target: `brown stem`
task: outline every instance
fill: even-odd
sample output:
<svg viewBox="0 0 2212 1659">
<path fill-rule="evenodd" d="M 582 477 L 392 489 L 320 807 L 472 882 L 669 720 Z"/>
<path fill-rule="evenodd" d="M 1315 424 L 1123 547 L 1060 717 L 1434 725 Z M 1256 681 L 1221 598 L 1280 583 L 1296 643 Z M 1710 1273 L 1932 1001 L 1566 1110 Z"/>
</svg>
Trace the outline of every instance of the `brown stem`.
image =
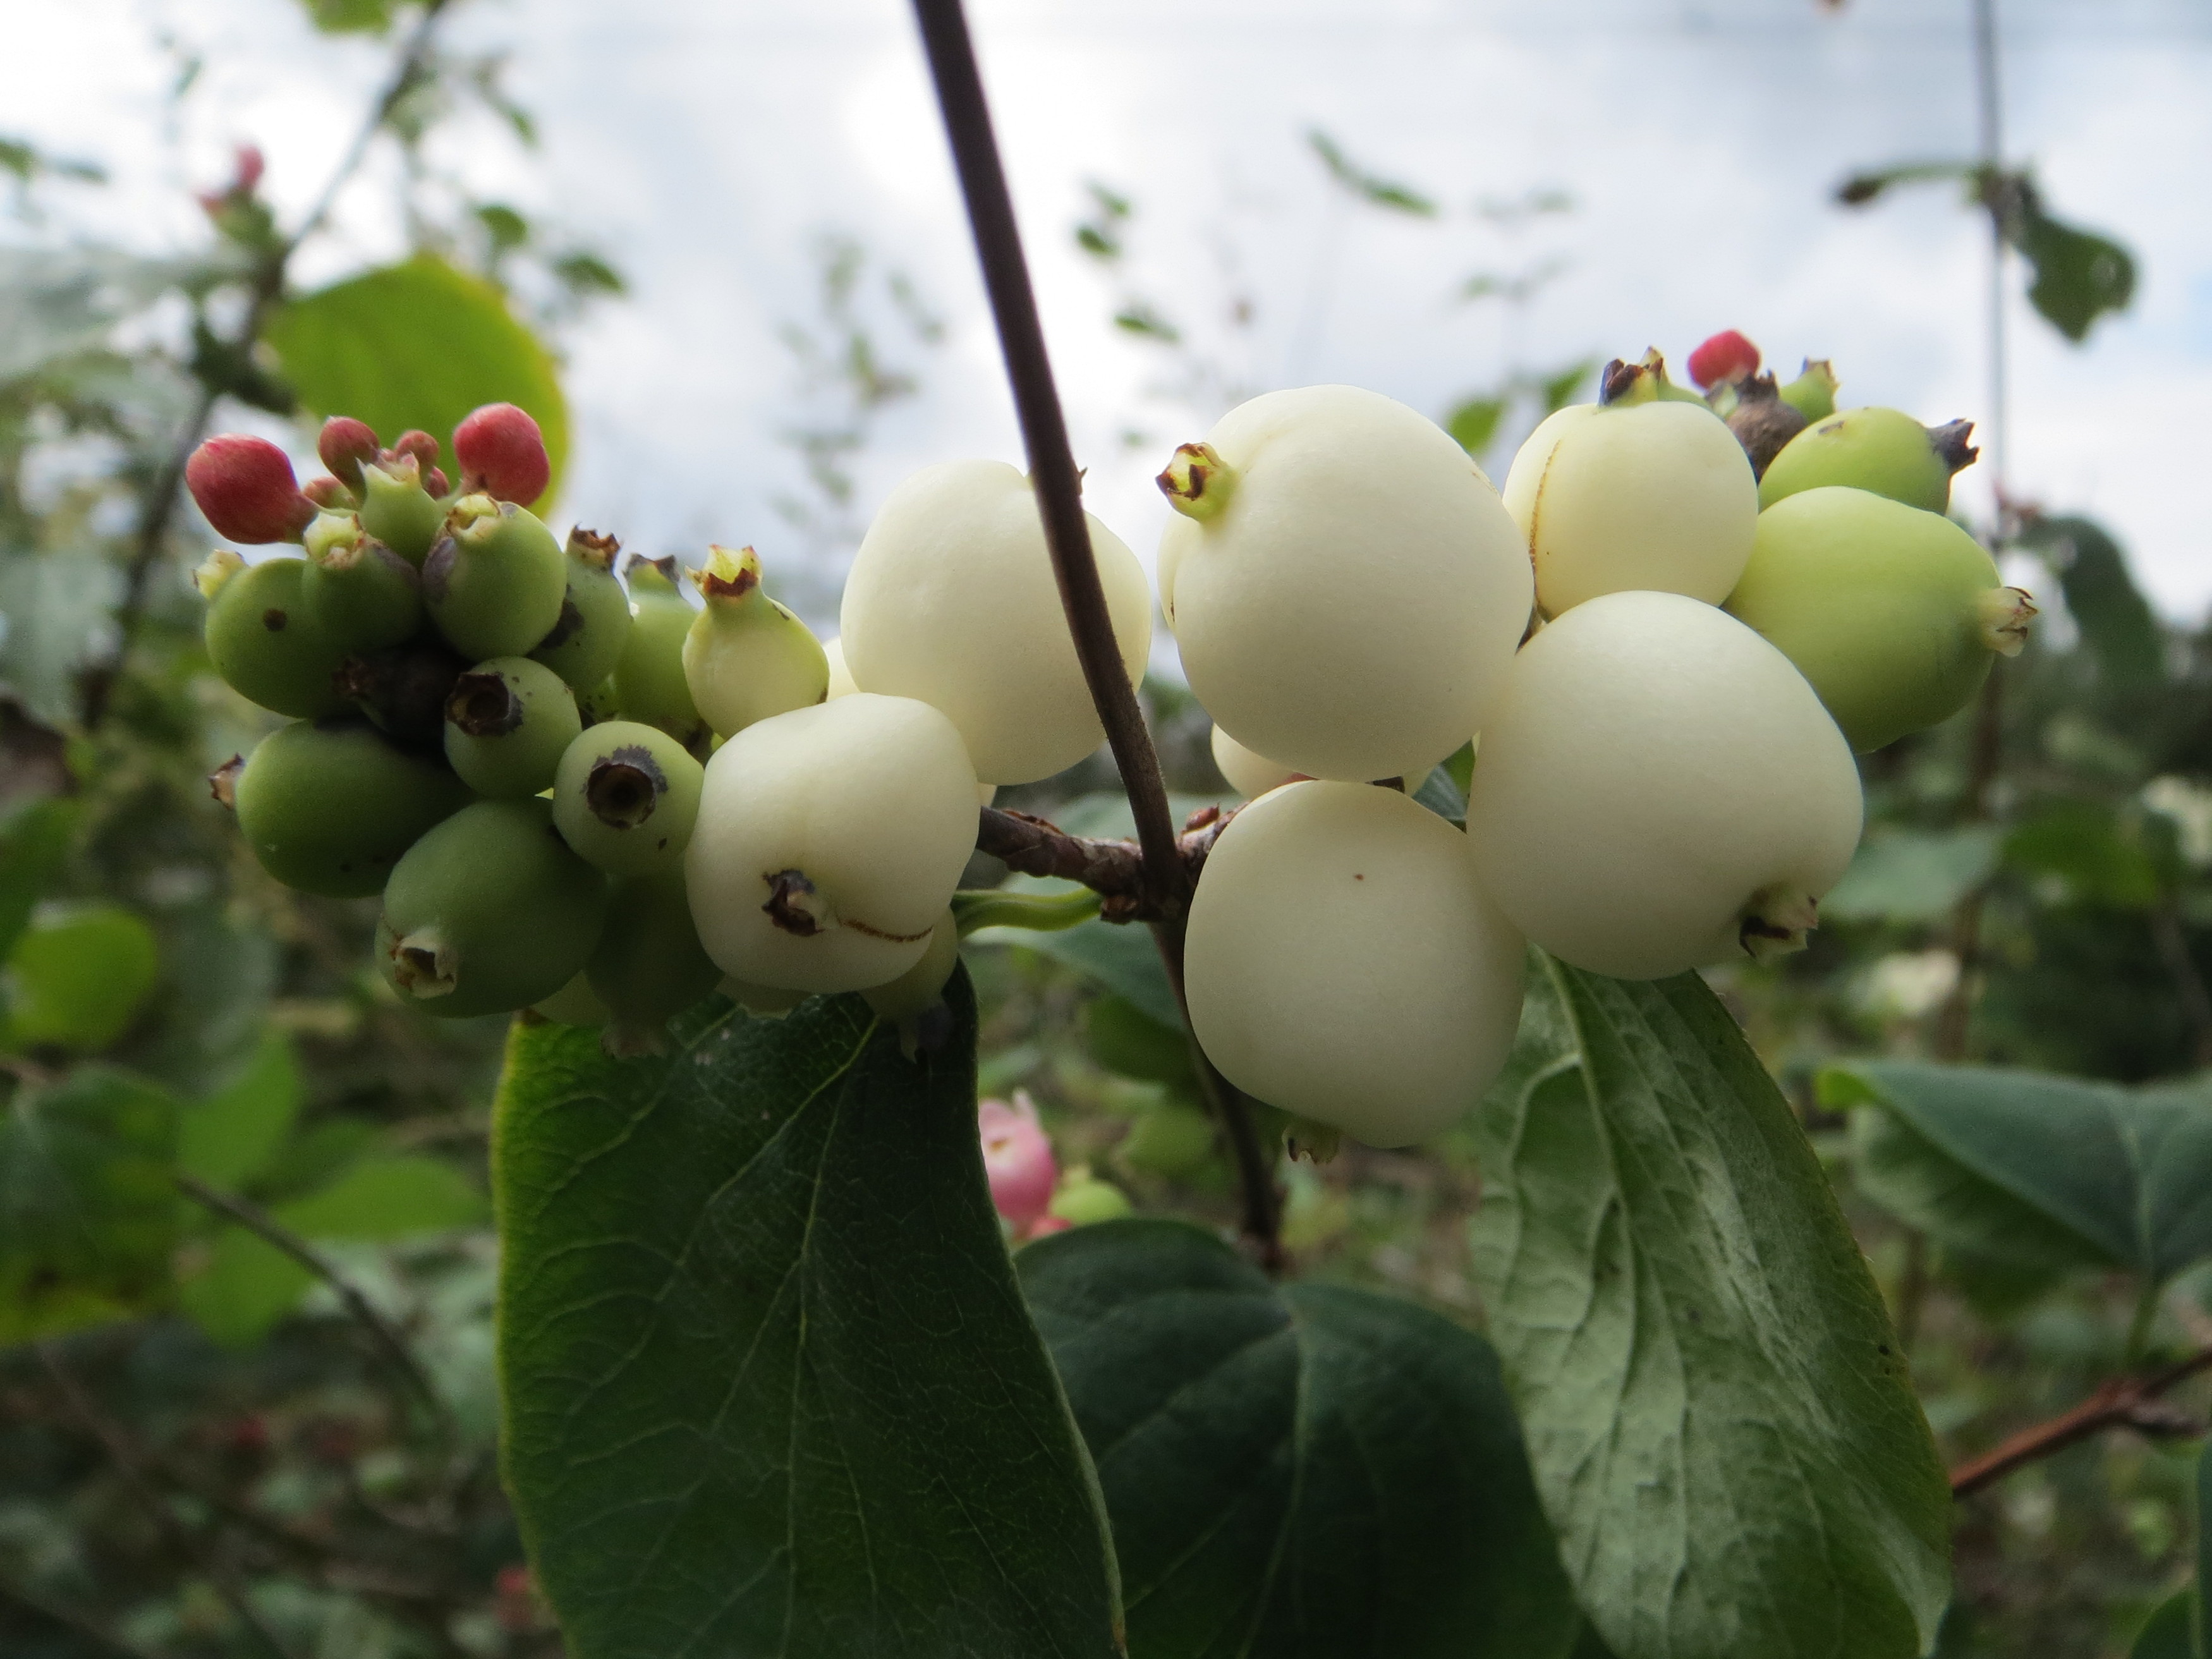
<svg viewBox="0 0 2212 1659">
<path fill-rule="evenodd" d="M 177 441 L 148 486 L 117 614 L 115 641 L 104 660 L 86 669 L 81 678 L 80 705 L 85 730 L 94 732 L 106 721 L 115 688 L 142 626 L 149 587 L 179 505 L 185 466 L 204 434 L 222 392 L 204 381 Z M 256 342 L 269 312 L 283 295 L 289 258 L 325 220 L 336 198 L 365 157 L 368 146 L 424 72 L 435 24 L 451 0 L 427 0 L 422 15 L 403 52 L 401 61 L 357 136 L 301 225 L 253 273 L 251 302 L 232 346 L 241 354 Z"/>
<path fill-rule="evenodd" d="M 980 811 L 976 848 L 1024 873 L 1074 881 L 1099 893 L 1103 900 L 1100 915 L 1109 922 L 1159 921 L 1181 914 L 1153 901 L 1145 878 L 1144 854 L 1139 846 L 1131 841 L 1076 836 L 1034 815 L 986 806 Z M 1174 843 L 1176 860 L 1183 871 L 1185 890 L 1194 886 L 1212 846 L 1238 808 L 1210 807 L 1195 813 Z"/>
<path fill-rule="evenodd" d="M 449 1409 L 419 1365 L 404 1337 L 326 1258 L 248 1200 L 213 1188 L 192 1176 L 179 1173 L 175 1178 L 178 1188 L 193 1200 L 234 1220 L 300 1264 L 331 1289 L 350 1317 L 367 1332 L 396 1373 L 424 1403 L 450 1444 L 456 1436 Z"/>
<path fill-rule="evenodd" d="M 915 0 L 914 6 L 967 209 L 1013 396 L 1048 549 L 1077 654 L 1133 810 L 1148 900 L 1164 915 L 1178 914 L 1189 896 L 1159 765 L 1116 642 L 1082 507 L 1080 476 L 1073 456 L 969 33 L 959 0 Z"/>
<path fill-rule="evenodd" d="M 1961 1498 L 1984 1488 L 2015 1470 L 2112 1427 L 2126 1426 L 2152 1437 L 2203 1434 L 2204 1425 L 2160 1401 L 2160 1397 L 2188 1378 L 2212 1368 L 2212 1346 L 2149 1376 L 2111 1380 L 2078 1407 L 2012 1436 L 1990 1451 L 1956 1468 L 1949 1477 L 1954 1497 Z"/>
<path fill-rule="evenodd" d="M 166 1550 L 178 1567 L 204 1573 L 235 1617 L 277 1659 L 293 1659 L 288 1649 L 261 1619 L 229 1569 L 210 1552 L 199 1549 L 163 1498 L 154 1488 L 130 1436 L 123 1427 L 107 1418 L 62 1362 L 57 1346 L 48 1342 L 36 1345 L 37 1356 L 73 1416 L 100 1443 L 133 1495 L 155 1528 Z"/>
</svg>

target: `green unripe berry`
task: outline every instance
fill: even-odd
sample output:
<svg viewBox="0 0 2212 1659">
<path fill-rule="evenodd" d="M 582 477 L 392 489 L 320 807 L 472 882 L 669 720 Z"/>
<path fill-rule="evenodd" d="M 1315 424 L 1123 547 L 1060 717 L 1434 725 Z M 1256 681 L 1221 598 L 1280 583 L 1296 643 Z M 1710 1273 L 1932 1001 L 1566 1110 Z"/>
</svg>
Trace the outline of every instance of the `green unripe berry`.
<svg viewBox="0 0 2212 1659">
<path fill-rule="evenodd" d="M 410 453 L 362 466 L 360 515 L 365 531 L 401 557 L 419 567 L 441 535 L 447 507 L 423 487 L 419 459 Z"/>
<path fill-rule="evenodd" d="M 234 760 L 214 775 L 215 793 L 234 806 L 244 838 L 264 871 L 296 890 L 332 896 L 365 896 L 380 891 L 396 864 L 419 836 L 466 803 L 467 791 L 446 767 L 398 748 L 368 724 L 348 720 L 297 723 L 270 735 L 243 763 Z"/>
<path fill-rule="evenodd" d="M 425 834 L 400 860 L 386 887 L 376 948 L 379 968 L 408 1005 L 441 1017 L 462 1018 L 519 1010 L 554 994 L 584 967 L 599 938 L 608 902 L 605 878 L 568 850 L 553 827 L 546 802 L 526 799 L 477 802 L 463 808 Z"/>
<path fill-rule="evenodd" d="M 633 620 L 613 675 L 617 702 L 624 719 L 657 726 L 703 759 L 711 734 L 692 697 L 684 665 L 684 647 L 696 614 L 676 584 L 678 564 L 673 557 L 649 560 L 633 556 L 625 567 Z"/>
<path fill-rule="evenodd" d="M 632 721 L 613 720 L 592 726 L 572 741 L 560 757 L 554 780 L 554 820 L 571 849 L 599 868 L 617 876 L 646 876 L 679 870 L 697 817 L 704 769 L 678 742 L 656 728 Z"/>
<path fill-rule="evenodd" d="M 725 975 L 716 988 L 754 1018 L 780 1019 L 807 1000 L 813 993 L 761 986 Z"/>
<path fill-rule="evenodd" d="M 509 656 L 486 660 L 458 678 L 447 702 L 443 746 L 449 764 L 470 787 L 485 797 L 514 799 L 535 795 L 551 786 L 562 757 L 582 730 L 580 716 L 567 684 L 552 670 L 527 658 Z"/>
<path fill-rule="evenodd" d="M 1800 376 L 1778 391 L 1780 399 L 1796 410 L 1808 423 L 1826 419 L 1835 412 L 1834 396 L 1839 384 L 1830 361 L 1808 359 L 1805 359 Z"/>
<path fill-rule="evenodd" d="M 1086 1168 L 1071 1170 L 1048 1206 L 1048 1214 L 1076 1227 L 1121 1218 L 1131 1214 L 1133 1206 L 1126 1194 L 1111 1184 L 1090 1175 Z"/>
<path fill-rule="evenodd" d="M 611 1017 L 609 1010 L 589 983 L 588 971 L 577 973 L 562 989 L 531 1006 L 530 1012 L 552 1022 L 579 1028 L 595 1029 L 605 1026 Z"/>
<path fill-rule="evenodd" d="M 549 528 L 525 508 L 478 494 L 457 501 L 441 538 L 422 562 L 422 589 L 425 605 L 440 634 L 459 653 L 473 660 L 526 654 L 539 645 L 559 621 L 567 587 L 567 558 Z"/>
<path fill-rule="evenodd" d="M 715 733 L 726 738 L 762 719 L 826 700 L 830 666 L 823 647 L 799 617 L 761 590 L 761 562 L 754 550 L 713 546 L 706 565 L 693 575 L 705 604 L 687 630 L 682 651 L 683 667 L 695 707 Z"/>
<path fill-rule="evenodd" d="M 427 634 L 402 645 L 347 657 L 334 682 L 345 697 L 386 733 L 404 746 L 435 752 L 442 750 L 445 705 L 455 682 L 469 665 L 440 641 Z"/>
<path fill-rule="evenodd" d="M 611 1054 L 625 1056 L 662 1052 L 667 1020 L 714 993 L 722 975 L 699 942 L 681 871 L 621 881 L 612 888 L 606 926 L 586 969 L 589 984 L 611 1015 L 602 1042 Z"/>
<path fill-rule="evenodd" d="M 325 513 L 305 532 L 308 568 L 303 578 L 303 592 L 313 618 L 341 651 L 350 654 L 404 644 L 420 630 L 423 612 L 417 568 L 363 532 L 356 515 Z"/>
<path fill-rule="evenodd" d="M 1832 486 L 1795 494 L 1760 514 L 1752 559 L 1725 608 L 1785 654 L 1810 684 L 1855 750 L 1867 752 L 1950 717 L 1975 696 L 1996 656 L 2019 651 L 2035 609 L 2020 590 L 2002 587 L 1994 560 L 1972 536 L 1948 519 L 1863 490 Z"/>
<path fill-rule="evenodd" d="M 1856 488 L 1941 515 L 1948 510 L 1951 477 L 1977 458 L 1978 451 L 1968 443 L 1972 422 L 1960 420 L 1932 429 L 1897 410 L 1869 406 L 1833 414 L 1807 427 L 1777 453 L 1760 480 L 1759 502 L 1762 509 L 1806 489 L 1838 485 Z"/>
<path fill-rule="evenodd" d="M 620 708 L 613 680 L 611 676 L 586 690 L 577 691 L 576 696 L 580 713 L 586 726 L 620 719 Z"/>
<path fill-rule="evenodd" d="M 204 625 L 204 641 L 216 672 L 228 685 L 263 708 L 299 719 L 317 719 L 342 710 L 346 701 L 332 682 L 343 654 L 314 619 L 303 592 L 307 562 L 294 556 L 269 559 L 248 567 L 234 555 L 217 554 L 202 566 L 197 580 L 210 602 Z"/>
<path fill-rule="evenodd" d="M 860 994 L 879 1018 L 903 1026 L 938 1003 L 959 960 L 959 932 L 957 920 L 949 908 L 934 928 L 927 949 L 915 964 L 894 979 L 881 985 L 863 988 Z"/>
<path fill-rule="evenodd" d="M 1204 1112 L 1170 1100 L 1141 1112 L 1115 1151 L 1118 1162 L 1133 1170 L 1171 1177 L 1187 1176 L 1206 1166 L 1214 1156 L 1215 1128 Z"/>
<path fill-rule="evenodd" d="M 619 660 L 632 623 L 629 599 L 613 570 L 613 562 L 620 549 L 617 538 L 578 527 L 571 530 L 566 545 L 566 586 L 558 621 L 529 655 L 556 672 L 581 697 L 605 682 Z"/>
</svg>

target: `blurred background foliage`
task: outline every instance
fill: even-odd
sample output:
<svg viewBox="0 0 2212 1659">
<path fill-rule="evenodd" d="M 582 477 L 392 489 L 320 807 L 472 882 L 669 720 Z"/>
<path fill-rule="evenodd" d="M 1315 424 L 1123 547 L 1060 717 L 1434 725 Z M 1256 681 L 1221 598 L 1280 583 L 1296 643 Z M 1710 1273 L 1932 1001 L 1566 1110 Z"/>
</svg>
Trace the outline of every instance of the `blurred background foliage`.
<svg viewBox="0 0 2212 1659">
<path fill-rule="evenodd" d="M 624 283 L 589 245 L 407 167 L 408 258 L 309 293 L 295 289 L 288 262 L 326 222 L 277 225 L 256 193 L 257 155 L 205 196 L 205 240 L 157 259 L 74 234 L 70 203 L 101 185 L 97 162 L 0 140 L 11 222 L 0 239 L 0 1652 L 23 1658 L 553 1655 L 560 1640 L 532 1590 L 498 1479 L 490 1331 L 495 1255 L 483 1170 L 502 1022 L 428 1022 L 398 1009 L 367 960 L 374 904 L 301 896 L 260 872 L 204 780 L 273 726 L 210 672 L 185 574 L 212 543 L 178 488 L 182 459 L 203 432 L 258 422 L 295 445 L 330 411 L 444 434 L 478 402 L 522 403 L 563 453 L 559 330 Z M 2159 618 L 2130 580 L 2124 549 L 2025 479 L 2002 525 L 1985 526 L 2046 611 L 2035 641 L 1966 714 L 1868 759 L 1868 839 L 1803 956 L 1711 975 L 1797 1103 L 1889 1297 L 1931 1421 L 1954 1462 L 2081 1400 L 2113 1376 L 2212 1345 L 2202 1196 L 2212 1185 L 2212 635 Z M 982 1089 L 1034 1097 L 1060 1152 L 1157 1212 L 1235 1224 L 1232 1188 L 1149 940 L 1093 922 L 1060 934 L 981 933 L 968 952 L 985 1009 Z M 1963 1500 L 1948 1655 L 2120 1654 L 2190 1576 L 2198 1382 L 2132 1432 L 2093 1437 Z M 793 483 L 778 509 L 815 551 L 849 550 L 866 518 L 850 471 L 881 410 L 912 395 L 944 327 L 893 261 L 850 233 L 823 232 L 817 313 L 789 323 Z M 1297 1273 L 1384 1289 L 1478 1323 L 1465 1225 L 1481 1189 L 1470 1128 L 1425 1148 L 1282 1166 Z M 1158 348 L 1161 375 L 1125 429 L 1140 445 L 1246 397 L 1254 313 L 1228 239 L 1219 294 L 1169 301 L 1143 279 L 1143 204 L 1098 180 L 1072 237 L 1096 264 L 1110 325 Z M 437 28 L 450 3 L 306 0 L 318 27 L 380 41 L 392 72 L 346 167 L 378 144 L 410 156 L 456 109 L 490 107 L 525 151 L 535 129 L 501 88 L 498 60 L 447 55 Z M 1852 203 L 1918 179 L 1953 179 L 2031 266 L 2031 301 L 2070 339 L 2127 299 L 2136 273 L 2117 243 L 2051 218 L 2027 173 L 1930 163 L 1850 180 Z M 1346 142 L 1316 129 L 1310 148 L 1352 214 L 1481 220 L 1501 258 L 1464 278 L 1459 303 L 1520 307 L 1561 270 L 1544 235 L 1575 203 L 1551 187 L 1451 210 L 1420 185 L 1370 173 Z M 1518 366 L 1435 415 L 1494 471 L 1545 412 L 1589 395 L 1596 362 L 1626 348 L 1594 326 L 1587 361 Z M 1188 692 L 1157 678 L 1145 692 L 1179 811 L 1229 798 Z M 1088 835 L 1127 832 L 1104 757 L 1000 800 Z M 2058 1074 L 2030 1090 L 1928 1065 L 1965 1059 Z M 1450 811 L 1463 770 L 1431 781 L 1431 802 Z M 1006 878 L 979 856 L 969 885 Z"/>
</svg>

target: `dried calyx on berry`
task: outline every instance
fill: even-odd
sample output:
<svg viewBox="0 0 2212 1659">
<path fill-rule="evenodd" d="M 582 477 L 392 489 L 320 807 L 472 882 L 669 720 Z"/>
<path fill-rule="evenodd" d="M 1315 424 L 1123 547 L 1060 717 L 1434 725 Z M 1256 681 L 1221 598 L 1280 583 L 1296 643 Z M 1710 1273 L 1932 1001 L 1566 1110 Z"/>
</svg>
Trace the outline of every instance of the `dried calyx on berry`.
<svg viewBox="0 0 2212 1659">
<path fill-rule="evenodd" d="M 716 733 L 726 738 L 763 719 L 825 701 L 830 668 L 823 647 L 799 617 L 762 591 L 762 563 L 754 550 L 711 546 L 706 564 L 692 574 L 705 605 L 689 627 L 682 650 L 683 668 L 694 705 Z"/>
<path fill-rule="evenodd" d="M 481 406 L 463 420 L 453 433 L 453 450 L 461 471 L 460 484 L 463 492 L 481 492 L 526 507 L 544 495 L 550 478 L 550 458 L 539 425 L 526 411 L 509 403 Z"/>
<path fill-rule="evenodd" d="M 702 764 L 678 741 L 662 730 L 633 721 L 616 720 L 599 722 L 573 739 L 560 757 L 554 781 L 553 821 L 572 850 L 609 874 L 629 877 L 679 871 L 696 819 L 703 777 Z"/>
<path fill-rule="evenodd" d="M 1807 425 L 1807 417 L 1792 404 L 1783 400 L 1774 374 L 1768 373 L 1747 375 L 1735 382 L 1735 403 L 1724 419 L 1745 450 L 1755 477 L 1762 477 L 1776 454 Z"/>
<path fill-rule="evenodd" d="M 197 447 L 185 465 L 185 483 L 198 507 L 216 532 L 228 539 L 249 544 L 296 542 L 316 515 L 316 504 L 301 491 L 290 460 L 281 448 L 264 439 L 240 434 L 225 434 L 208 439 Z"/>
</svg>

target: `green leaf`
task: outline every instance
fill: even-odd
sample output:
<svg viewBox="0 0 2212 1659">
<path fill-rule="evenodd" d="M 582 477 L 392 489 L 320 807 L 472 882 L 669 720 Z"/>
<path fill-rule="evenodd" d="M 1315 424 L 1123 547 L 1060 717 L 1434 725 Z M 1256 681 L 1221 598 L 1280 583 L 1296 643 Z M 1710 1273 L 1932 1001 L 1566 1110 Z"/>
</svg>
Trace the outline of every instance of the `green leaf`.
<svg viewBox="0 0 2212 1659">
<path fill-rule="evenodd" d="M 969 935 L 965 943 L 974 945 L 1011 945 L 1044 954 L 1083 974 L 1128 1002 L 1159 1024 L 1182 1029 L 1181 1010 L 1150 928 L 1139 924 L 1113 924 L 1095 921 L 1063 931 L 1047 933 L 988 927 Z"/>
<path fill-rule="evenodd" d="M 57 798 L 39 801 L 15 813 L 0 836 L 0 962 L 5 962 L 23 932 L 37 904 L 60 871 L 76 827 L 79 808 L 73 799 Z"/>
<path fill-rule="evenodd" d="M 2031 1263 L 2089 1262 L 2126 1267 L 2160 1281 L 2212 1255 L 2212 1089 L 2170 1085 L 2136 1089 L 2010 1069 L 1864 1060 L 1832 1069 L 1821 1079 L 1821 1098 L 1835 1107 L 1864 1105 L 1889 1114 L 1919 1137 L 1919 1143 L 1893 1142 L 1893 1168 L 1878 1172 L 1868 1194 L 1942 1242 L 1985 1254 L 2042 1249 Z"/>
<path fill-rule="evenodd" d="M 316 29 L 327 33 L 356 33 L 381 34 L 389 31 L 392 18 L 392 0 L 301 0 Z"/>
<path fill-rule="evenodd" d="M 2105 236 L 2063 223 L 2044 212 L 2033 191 L 2022 187 L 2020 210 L 2008 216 L 2008 236 L 2035 272 L 2027 294 L 2032 305 L 2069 341 L 2081 343 L 2100 316 L 2124 310 L 2131 301 L 2137 276 L 2133 258 L 2125 247 Z"/>
<path fill-rule="evenodd" d="M 1188 1037 L 1180 1023 L 1170 1027 L 1126 999 L 1109 993 L 1094 999 L 1085 1011 L 1085 1031 L 1092 1057 L 1105 1069 L 1123 1076 L 1194 1091 L 1197 1081 Z"/>
<path fill-rule="evenodd" d="M 1798 1121 L 1720 1002 L 1694 973 L 1644 984 L 1608 981 L 1539 957 L 1515 1057 L 1477 1118 L 1486 1190 L 1472 1230 L 1476 1271 L 1542 1496 L 1583 1607 L 1620 1659 L 1755 1654 L 1761 1659 L 1914 1659 L 1927 1650 L 1948 1597 L 1949 1487 L 1873 1280 Z"/>
<path fill-rule="evenodd" d="M 1356 165 L 1328 133 L 1315 128 L 1307 134 L 1309 143 L 1337 184 L 1372 205 L 1419 217 L 1436 217 L 1439 209 L 1433 199 L 1409 185 L 1380 177 Z"/>
<path fill-rule="evenodd" d="M 814 998 L 780 1021 L 749 1019 L 717 998 L 677 1021 L 668 1057 L 614 1062 L 592 1034 L 552 1024 L 514 1027 L 496 1109 L 495 1177 L 502 1232 L 499 1333 L 507 1481 L 532 1559 L 575 1659 L 672 1659 L 672 1656 L 1107 1656 L 1117 1651 L 1118 1598 L 1097 1488 L 1047 1353 L 1023 1306 L 985 1182 L 975 1113 L 975 1004 L 963 972 L 947 988 L 954 1025 L 944 1045 L 911 1062 L 857 996 Z"/>
<path fill-rule="evenodd" d="M 1843 878 L 1820 902 L 1823 920 L 1929 922 L 1946 917 L 1967 894 L 1987 880 L 1997 864 L 1998 834 L 1988 826 L 1972 825 L 1938 833 L 1884 827 L 1868 833 Z"/>
<path fill-rule="evenodd" d="M 47 1085 L 20 1085 L 0 1119 L 0 1345 L 35 1340 L 102 1321 L 134 1316 L 157 1304 L 167 1295 L 178 1204 L 170 1173 L 175 1136 L 175 1104 L 165 1092 L 142 1080 L 101 1066 L 86 1066 Z"/>
<path fill-rule="evenodd" d="M 250 1348 L 262 1340 L 278 1321 L 293 1310 L 314 1282 L 314 1276 L 291 1256 L 245 1228 L 228 1224 L 217 1231 L 200 1271 L 181 1280 L 177 1296 L 180 1308 L 217 1344 L 234 1349 Z"/>
<path fill-rule="evenodd" d="M 1492 397 L 1479 397 L 1464 401 L 1451 411 L 1445 423 L 1447 431 L 1470 455 L 1479 456 L 1486 452 L 1495 439 L 1508 407 L 1506 399 Z"/>
<path fill-rule="evenodd" d="M 1364 1291 L 1318 1285 L 1276 1285 L 1212 1235 L 1178 1221 L 1133 1220 L 1103 1224 L 1042 1240 L 1018 1255 L 1020 1278 L 1097 1466 L 1121 1561 L 1131 1650 L 1143 1659 L 1242 1654 L 1411 1659 L 1480 1653 L 1565 1659 L 1579 1620 L 1535 1498 L 1517 1427 L 1488 1344 L 1433 1313 Z"/>
<path fill-rule="evenodd" d="M 387 444 L 406 428 L 424 429 L 447 446 L 458 422 L 480 404 L 504 401 L 520 405 L 538 421 L 553 466 L 545 502 L 556 499 L 568 443 L 567 410 L 551 356 L 533 333 L 514 317 L 498 289 L 425 253 L 400 264 L 376 270 L 290 302 L 276 313 L 265 331 L 302 404 L 317 416 L 349 415 L 368 422 Z"/>
<path fill-rule="evenodd" d="M 2102 803 L 2079 799 L 2051 800 L 2012 830 L 2003 842 L 2004 862 L 2017 870 L 2054 881 L 2068 901 L 2126 910 L 2147 910 L 2160 902 L 2164 884 L 2156 857 L 2141 841 L 2139 822 L 2124 822 Z"/>
<path fill-rule="evenodd" d="M 154 986 L 159 969 L 158 949 L 151 928 L 134 913 L 114 905 L 88 905 L 40 912 L 16 940 L 6 963 L 7 1045 L 18 1050 L 52 1046 L 88 1054 L 105 1049 L 127 1030 Z"/>
<path fill-rule="evenodd" d="M 1459 785 L 1450 771 L 1440 765 L 1433 769 L 1412 793 L 1415 802 L 1459 827 L 1464 828 L 1467 808 L 1467 791 Z"/>
<path fill-rule="evenodd" d="M 232 1081 L 210 1097 L 186 1107 L 180 1115 L 178 1152 L 179 1170 L 220 1189 L 241 1188 L 265 1170 L 289 1133 L 302 1102 L 303 1086 L 289 1042 L 274 1030 L 266 1033 L 247 1064 Z"/>
<path fill-rule="evenodd" d="M 2175 1593 L 2156 1608 L 2130 1650 L 2130 1659 L 2199 1659 L 2200 1650 L 2195 1636 L 2196 1593 L 2192 1588 Z"/>
<path fill-rule="evenodd" d="M 1592 361 L 1582 361 L 1560 369 L 1540 383 L 1544 412 L 1547 416 L 1574 402 L 1577 392 L 1587 382 L 1598 366 Z"/>
<path fill-rule="evenodd" d="M 478 1225 L 489 1219 L 489 1206 L 483 1194 L 460 1170 L 441 1160 L 421 1153 L 363 1157 L 319 1191 L 275 1207 L 271 1213 L 283 1226 L 307 1239 L 383 1242 Z"/>
<path fill-rule="evenodd" d="M 94 246 L 53 248 L 0 246 L 0 381 L 10 380 L 63 357 L 101 346 L 120 320 L 151 305 L 164 291 L 204 272 L 184 262 L 147 259 L 118 250 Z"/>
<path fill-rule="evenodd" d="M 2057 573 L 2067 608 L 2105 683 L 2120 688 L 2139 689 L 2161 684 L 2166 677 L 2165 635 L 2154 611 L 2133 581 L 2120 547 L 2100 526 L 2083 517 L 2061 515 L 2039 519 L 2019 532 L 2018 544 L 2039 551 Z"/>
</svg>

